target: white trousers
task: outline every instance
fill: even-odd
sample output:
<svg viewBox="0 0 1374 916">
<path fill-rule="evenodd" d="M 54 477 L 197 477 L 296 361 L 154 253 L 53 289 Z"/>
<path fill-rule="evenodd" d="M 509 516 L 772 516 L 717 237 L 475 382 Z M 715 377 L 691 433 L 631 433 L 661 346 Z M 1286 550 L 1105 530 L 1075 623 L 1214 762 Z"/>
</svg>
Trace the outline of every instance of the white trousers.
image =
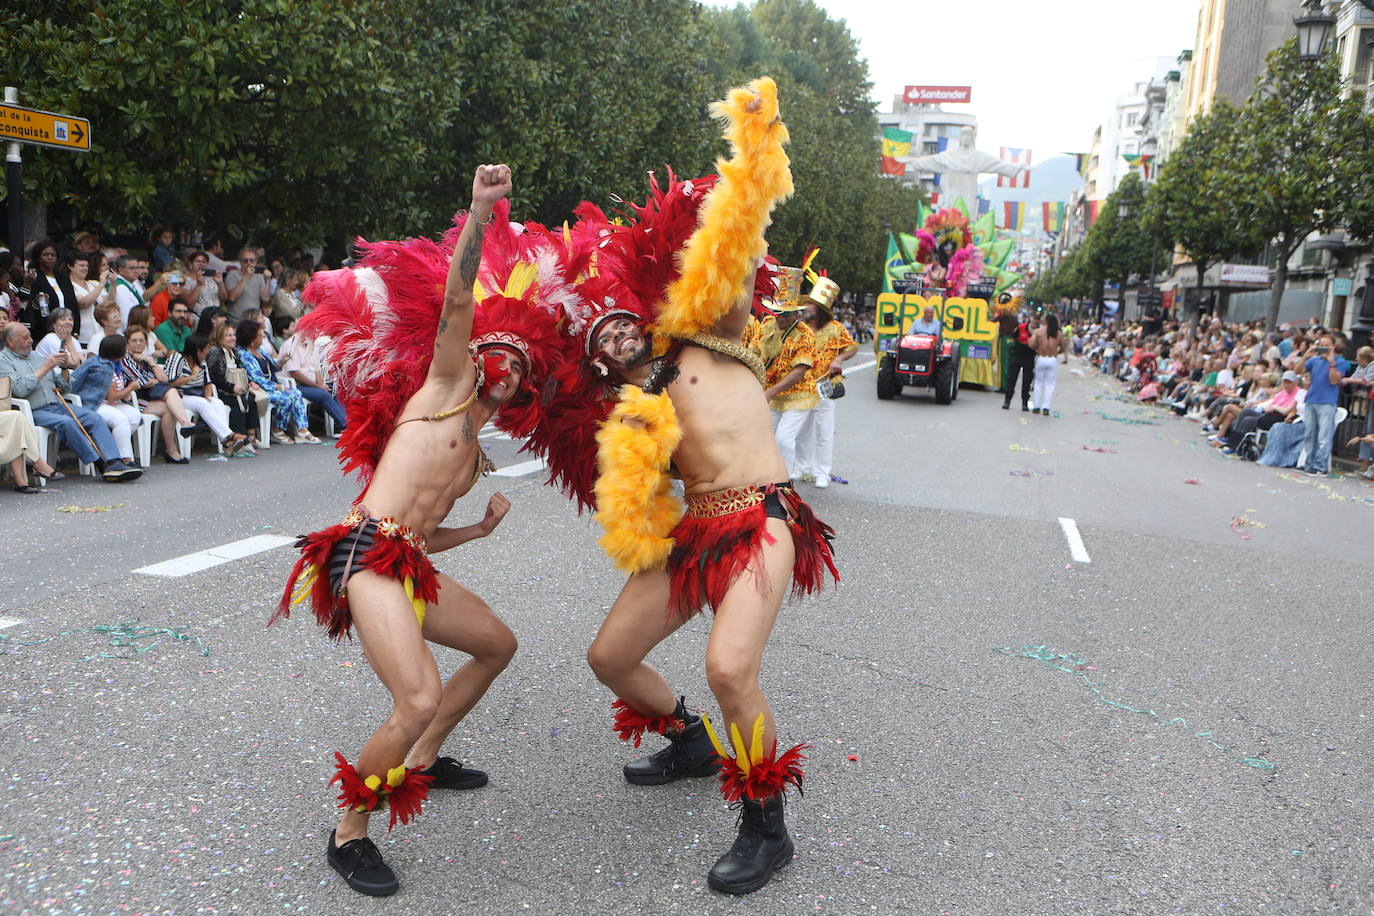
<svg viewBox="0 0 1374 916">
<path fill-rule="evenodd" d="M 833 460 L 836 401 L 823 397 L 817 407 L 810 410 L 800 433 L 798 443 L 798 472 L 802 475 L 810 475 L 816 478 L 830 475 Z"/>
<path fill-rule="evenodd" d="M 139 410 L 126 402 L 115 405 L 103 403 L 97 407 L 97 411 L 107 424 L 122 458 L 131 459 L 135 457 L 132 439 L 133 431 L 139 428 L 143 420 L 143 415 Z"/>
<path fill-rule="evenodd" d="M 1057 376 L 1057 361 L 1055 357 L 1037 356 L 1035 361 L 1034 380 L 1034 388 L 1032 394 L 1032 409 L 1043 409 L 1047 410 L 1051 408 Z"/>
<path fill-rule="evenodd" d="M 799 475 L 797 449 L 799 434 L 812 410 L 788 410 L 782 411 L 772 410 L 776 441 L 790 478 L 795 478 Z"/>
<path fill-rule="evenodd" d="M 221 402 L 208 400 L 201 396 L 185 394 L 183 390 L 182 400 L 191 418 L 202 418 L 220 442 L 233 433 L 228 424 L 229 414 L 229 408 Z"/>
</svg>

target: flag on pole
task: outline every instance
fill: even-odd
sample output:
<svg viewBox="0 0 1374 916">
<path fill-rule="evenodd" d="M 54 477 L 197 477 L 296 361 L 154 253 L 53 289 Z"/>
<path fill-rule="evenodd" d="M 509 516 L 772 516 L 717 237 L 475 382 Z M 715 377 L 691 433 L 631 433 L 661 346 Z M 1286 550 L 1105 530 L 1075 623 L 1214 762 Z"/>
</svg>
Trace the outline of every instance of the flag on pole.
<svg viewBox="0 0 1374 916">
<path fill-rule="evenodd" d="M 1001 147 L 1001 158 L 1005 161 L 1021 165 L 1024 170 L 1015 178 L 999 175 L 997 181 L 997 187 L 1022 188 L 1030 188 L 1030 168 L 1032 151 L 1027 148 L 1017 148 Z"/>
<path fill-rule="evenodd" d="M 904 266 L 903 260 L 894 235 L 889 231 L 889 244 L 885 260 L 884 279 L 884 292 L 890 293 L 894 291 L 892 285 L 894 271 Z"/>
<path fill-rule="evenodd" d="M 1131 167 L 1136 168 L 1142 169 L 1142 177 L 1146 180 L 1150 180 L 1152 171 L 1152 161 L 1155 157 L 1151 154 L 1122 154 L 1122 158 L 1126 160 Z"/>
<path fill-rule="evenodd" d="M 910 155 L 910 149 L 913 138 L 913 133 L 895 128 L 884 128 L 882 140 L 882 155 L 887 158 L 900 158 Z"/>
<path fill-rule="evenodd" d="M 1044 202 L 1042 206 L 1044 231 L 1048 233 L 1054 233 L 1062 230 L 1066 204 L 1062 202 Z"/>
<path fill-rule="evenodd" d="M 1080 176 L 1086 178 L 1086 170 L 1091 155 L 1087 153 L 1065 153 L 1064 155 L 1072 156 L 1075 160 L 1075 167 Z"/>
<path fill-rule="evenodd" d="M 1001 228 L 1011 231 L 1020 232 L 1025 213 L 1025 202 L 1007 201 L 1004 205 L 1004 224 Z"/>
<path fill-rule="evenodd" d="M 1091 228 L 1096 222 L 1099 216 L 1100 205 L 1101 201 L 1097 200 L 1088 201 L 1088 228 Z"/>
<path fill-rule="evenodd" d="M 909 155 L 913 133 L 895 128 L 884 128 L 882 138 L 882 150 L 881 171 L 883 175 L 902 176 L 906 174 L 906 164 L 900 160 Z"/>
</svg>

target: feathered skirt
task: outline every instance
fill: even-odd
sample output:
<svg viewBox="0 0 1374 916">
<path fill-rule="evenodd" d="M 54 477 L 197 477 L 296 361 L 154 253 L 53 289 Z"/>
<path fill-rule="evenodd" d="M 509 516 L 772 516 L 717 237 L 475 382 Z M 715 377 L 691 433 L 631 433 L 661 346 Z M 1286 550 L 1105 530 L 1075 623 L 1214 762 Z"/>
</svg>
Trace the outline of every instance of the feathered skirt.
<svg viewBox="0 0 1374 916">
<path fill-rule="evenodd" d="M 439 590 L 437 571 L 427 556 L 425 539 L 418 533 L 388 517 L 378 519 L 369 516 L 364 507 L 354 506 L 342 523 L 299 538 L 296 545 L 301 554 L 288 579 L 280 603 L 269 624 L 288 617 L 292 609 L 308 602 L 319 624 L 327 628 L 331 638 L 338 640 L 351 633 L 352 617 L 347 591 L 348 580 L 356 571 L 367 570 L 398 581 L 403 587 L 419 622 L 422 627 L 427 603 L 437 602 Z"/>
<path fill-rule="evenodd" d="M 776 541 L 766 528 L 767 518 L 784 520 L 792 537 L 795 554 L 792 576 L 792 596 L 817 593 L 824 585 L 827 571 L 836 583 L 840 580 L 830 544 L 835 532 L 816 515 L 789 483 L 738 487 L 686 496 L 686 514 L 670 534 L 674 544 L 667 562 L 671 586 L 670 608 L 685 621 L 707 606 L 716 612 L 732 584 L 743 574 L 763 576 L 761 563 L 764 545 Z"/>
</svg>

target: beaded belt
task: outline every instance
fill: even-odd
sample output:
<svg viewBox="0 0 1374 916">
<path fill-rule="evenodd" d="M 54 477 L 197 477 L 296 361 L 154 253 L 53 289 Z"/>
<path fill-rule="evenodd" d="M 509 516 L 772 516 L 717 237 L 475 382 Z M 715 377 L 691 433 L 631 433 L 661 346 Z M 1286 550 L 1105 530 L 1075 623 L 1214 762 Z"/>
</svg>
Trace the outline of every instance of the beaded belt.
<svg viewBox="0 0 1374 916">
<path fill-rule="evenodd" d="M 403 541 L 411 547 L 422 553 L 427 553 L 427 539 L 413 529 L 399 523 L 393 517 L 387 516 L 377 519 L 377 533 L 386 538 Z M 344 518 L 343 524 L 356 528 L 369 520 L 365 507 L 355 505 Z"/>
<path fill-rule="evenodd" d="M 750 485 L 719 490 L 701 494 L 689 494 L 685 496 L 687 517 L 700 519 L 719 517 L 743 511 L 763 502 L 765 497 L 763 488 L 757 485 Z"/>
</svg>

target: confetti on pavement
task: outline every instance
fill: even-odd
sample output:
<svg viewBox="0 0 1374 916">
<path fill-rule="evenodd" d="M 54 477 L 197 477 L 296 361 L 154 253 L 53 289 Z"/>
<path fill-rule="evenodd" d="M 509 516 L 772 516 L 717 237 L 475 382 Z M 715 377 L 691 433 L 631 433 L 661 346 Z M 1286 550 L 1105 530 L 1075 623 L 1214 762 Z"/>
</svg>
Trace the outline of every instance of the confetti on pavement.
<svg viewBox="0 0 1374 916">
<path fill-rule="evenodd" d="M 110 511 L 117 508 L 123 507 L 125 503 L 113 504 L 114 505 L 85 507 L 74 505 L 69 505 L 57 507 L 55 511 L 59 512 L 72 514 L 79 513 L 101 513 Z"/>
</svg>

